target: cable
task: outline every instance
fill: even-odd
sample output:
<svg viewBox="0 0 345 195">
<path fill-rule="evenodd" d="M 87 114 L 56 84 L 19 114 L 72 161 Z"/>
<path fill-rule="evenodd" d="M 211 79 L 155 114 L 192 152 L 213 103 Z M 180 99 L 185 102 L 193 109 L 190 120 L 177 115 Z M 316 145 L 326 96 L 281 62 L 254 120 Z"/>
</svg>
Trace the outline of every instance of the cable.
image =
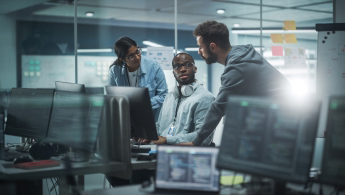
<svg viewBox="0 0 345 195">
<path fill-rule="evenodd" d="M 47 189 L 49 193 L 49 195 L 50 195 L 50 193 L 48 183 L 46 178 L 46 183 Z"/>
<path fill-rule="evenodd" d="M 52 187 L 55 191 L 56 195 L 57 195 L 57 191 L 56 190 L 55 185 L 52 178 L 50 178 L 50 179 L 52 183 Z"/>
<path fill-rule="evenodd" d="M 234 173 L 232 181 L 231 186 L 232 188 L 234 185 L 235 178 L 237 173 L 235 172 Z"/>
</svg>

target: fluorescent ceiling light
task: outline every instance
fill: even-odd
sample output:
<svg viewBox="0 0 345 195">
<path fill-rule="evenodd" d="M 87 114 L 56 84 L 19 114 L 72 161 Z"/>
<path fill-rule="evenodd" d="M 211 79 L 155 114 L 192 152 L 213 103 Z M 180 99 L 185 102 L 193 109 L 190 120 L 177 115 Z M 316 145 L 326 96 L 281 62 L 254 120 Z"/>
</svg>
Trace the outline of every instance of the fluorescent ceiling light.
<svg viewBox="0 0 345 195">
<path fill-rule="evenodd" d="M 240 24 L 239 23 L 235 23 L 234 25 L 233 23 L 233 27 L 237 27 L 236 28 L 240 27 Z"/>
<path fill-rule="evenodd" d="M 224 14 L 225 13 L 225 9 L 218 9 L 216 10 L 218 14 Z"/>
<path fill-rule="evenodd" d="M 89 11 L 84 14 L 88 17 L 93 17 L 94 16 L 94 12 Z"/>
<path fill-rule="evenodd" d="M 292 34 L 309 33 L 317 33 L 317 31 L 315 30 L 262 30 L 262 33 L 265 34 Z M 260 34 L 260 30 L 241 30 L 233 29 L 230 31 L 234 34 Z"/>
<path fill-rule="evenodd" d="M 162 47 L 164 46 L 150 41 L 143 41 L 143 44 L 146 45 L 154 47 Z"/>
<path fill-rule="evenodd" d="M 187 47 L 186 46 L 185 51 L 197 51 L 200 49 L 197 47 Z"/>
<path fill-rule="evenodd" d="M 110 49 L 78 49 L 77 52 L 80 53 L 94 53 L 107 52 L 111 52 L 114 50 Z"/>
</svg>

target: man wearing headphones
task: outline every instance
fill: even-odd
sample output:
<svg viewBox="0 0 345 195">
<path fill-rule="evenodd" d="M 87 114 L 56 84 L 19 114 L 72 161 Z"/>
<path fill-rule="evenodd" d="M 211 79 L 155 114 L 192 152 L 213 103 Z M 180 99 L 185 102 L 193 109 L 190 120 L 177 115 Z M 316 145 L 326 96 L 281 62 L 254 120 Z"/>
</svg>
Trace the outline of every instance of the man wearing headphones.
<svg viewBox="0 0 345 195">
<path fill-rule="evenodd" d="M 178 144 L 181 142 L 191 142 L 196 136 L 200 128 L 206 114 L 208 110 L 215 98 L 209 91 L 196 81 L 195 77 L 196 69 L 193 57 L 186 53 L 178 53 L 173 59 L 172 63 L 174 76 L 178 84 L 172 92 L 168 93 L 164 100 L 158 120 L 156 124 L 159 137 L 159 140 L 152 141 L 156 144 Z M 213 137 L 213 133 L 205 140 L 203 145 L 209 144 Z"/>
</svg>

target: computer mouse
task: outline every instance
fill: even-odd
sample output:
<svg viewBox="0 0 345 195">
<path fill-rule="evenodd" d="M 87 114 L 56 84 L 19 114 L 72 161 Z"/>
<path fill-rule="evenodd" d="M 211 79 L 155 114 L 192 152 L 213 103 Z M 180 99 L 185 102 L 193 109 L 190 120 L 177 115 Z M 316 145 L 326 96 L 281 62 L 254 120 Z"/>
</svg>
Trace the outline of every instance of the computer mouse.
<svg viewBox="0 0 345 195">
<path fill-rule="evenodd" d="M 33 162 L 33 160 L 28 156 L 21 156 L 16 158 L 15 158 L 13 163 L 15 164 L 20 163 L 29 162 Z"/>
</svg>

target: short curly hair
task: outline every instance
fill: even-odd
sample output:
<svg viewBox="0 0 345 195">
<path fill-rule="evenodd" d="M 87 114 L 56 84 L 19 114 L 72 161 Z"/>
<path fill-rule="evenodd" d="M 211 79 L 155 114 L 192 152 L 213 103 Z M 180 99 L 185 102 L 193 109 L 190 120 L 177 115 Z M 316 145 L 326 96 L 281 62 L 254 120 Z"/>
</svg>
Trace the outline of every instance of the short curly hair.
<svg viewBox="0 0 345 195">
<path fill-rule="evenodd" d="M 231 47 L 229 39 L 229 31 L 226 25 L 222 23 L 220 23 L 216 21 L 207 21 L 198 25 L 195 29 L 193 33 L 194 37 L 201 36 L 204 44 L 208 45 L 212 42 L 216 43 L 216 45 L 225 50 L 229 49 Z"/>
</svg>

